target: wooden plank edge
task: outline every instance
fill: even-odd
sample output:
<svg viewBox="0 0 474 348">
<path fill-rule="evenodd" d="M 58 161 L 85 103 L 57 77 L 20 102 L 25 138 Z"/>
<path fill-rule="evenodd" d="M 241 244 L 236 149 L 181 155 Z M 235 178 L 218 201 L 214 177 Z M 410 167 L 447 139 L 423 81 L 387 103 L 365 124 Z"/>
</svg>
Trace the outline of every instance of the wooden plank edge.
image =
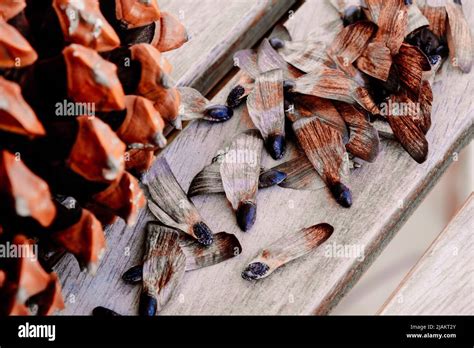
<svg viewBox="0 0 474 348">
<path fill-rule="evenodd" d="M 240 34 L 235 36 L 238 40 L 225 43 L 226 49 L 220 49 L 220 53 L 214 56 L 209 65 L 209 56 L 214 53 L 211 52 L 198 63 L 195 69 L 184 74 L 177 82 L 179 86 L 190 86 L 198 90 L 204 95 L 208 94 L 212 89 L 233 67 L 233 54 L 237 51 L 255 45 L 269 29 L 273 27 L 285 14 L 295 4 L 296 0 L 277 1 L 272 1 L 272 6 L 267 6 L 265 2 L 261 2 L 261 7 L 258 14 L 250 16 L 245 20 L 240 21 L 237 26 L 233 28 L 233 33 Z M 202 66 L 206 63 L 206 67 Z"/>
<path fill-rule="evenodd" d="M 320 306 L 314 310 L 314 314 L 319 315 L 327 315 L 353 287 L 365 272 L 382 252 L 424 199 L 446 171 L 453 160 L 452 153 L 459 152 L 467 146 L 474 138 L 474 123 L 469 128 L 465 130 L 457 140 L 451 147 L 440 163 L 431 170 L 428 174 L 417 192 L 412 193 L 405 209 L 399 211 L 399 214 L 392 216 L 381 235 L 383 236 L 379 241 L 367 246 L 367 252 L 363 262 L 360 262 L 358 266 L 345 275 L 341 280 L 339 284 L 325 299 L 320 302 Z"/>
<path fill-rule="evenodd" d="M 379 315 L 384 315 L 383 313 L 389 305 L 398 294 L 403 287 L 412 277 L 422 264 L 423 260 L 431 253 L 433 249 L 443 237 L 445 233 L 449 230 L 453 222 L 454 222 L 464 213 L 464 209 L 468 207 L 472 202 L 474 198 L 474 193 L 471 193 L 470 195 L 463 205 L 449 222 L 446 226 L 439 234 L 426 250 L 420 258 L 411 269 L 400 282 L 397 287 L 385 301 L 376 314 Z"/>
</svg>

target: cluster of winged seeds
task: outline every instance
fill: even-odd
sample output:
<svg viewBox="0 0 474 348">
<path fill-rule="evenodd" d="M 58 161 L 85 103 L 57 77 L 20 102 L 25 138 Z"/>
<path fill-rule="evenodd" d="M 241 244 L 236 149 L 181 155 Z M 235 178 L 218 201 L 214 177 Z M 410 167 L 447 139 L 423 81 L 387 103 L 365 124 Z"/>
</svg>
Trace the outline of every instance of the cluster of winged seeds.
<svg viewBox="0 0 474 348">
<path fill-rule="evenodd" d="M 242 231 L 249 231 L 255 223 L 257 214 L 257 190 L 277 185 L 295 189 L 319 189 L 326 186 L 342 207 L 352 206 L 352 195 L 348 185 L 350 169 L 357 167 L 361 161 L 374 162 L 379 154 L 380 134 L 397 140 L 414 160 L 422 164 L 428 157 L 428 143 L 425 137 L 431 125 L 432 85 L 436 71 L 449 53 L 452 64 L 465 72 L 470 72 L 472 56 L 470 33 L 459 1 L 446 0 L 437 7 L 424 1 L 384 0 L 330 0 L 343 19 L 330 23 L 327 32 L 304 41 L 293 41 L 284 27 L 277 27 L 268 40 L 264 39 L 256 50 L 250 49 L 237 52 L 234 60 L 242 71 L 240 79 L 227 98 L 227 105 L 233 109 L 245 102 L 254 128 L 235 135 L 194 178 L 188 191 L 188 197 L 205 194 L 224 193 L 236 215 L 236 221 Z M 190 200 L 186 197 L 165 161 L 161 160 L 146 182 L 151 195 L 148 206 L 159 222 L 168 227 L 149 224 L 143 263 L 128 270 L 123 277 L 125 282 L 142 285 L 139 311 L 141 315 L 154 315 L 162 309 L 179 285 L 185 272 L 217 263 L 238 255 L 242 250 L 236 237 L 223 232 L 215 234 L 209 229 Z M 242 277 L 250 282 L 264 278 L 283 265 L 314 250 L 332 235 L 333 227 L 325 222 L 287 234 L 263 249 L 243 270 Z M 273 159 L 280 160 L 285 156 L 289 131 L 293 134 L 301 150 L 300 155 L 271 169 L 261 168 L 262 151 L 266 150 Z M 98 307 L 93 312 L 98 315 L 117 315 L 106 308 Z M 207 102 L 194 98 L 193 106 L 197 110 Z M 193 93 L 186 93 L 187 99 L 193 99 Z"/>
<path fill-rule="evenodd" d="M 299 189 L 314 185 L 320 177 L 340 205 L 349 208 L 352 204 L 352 195 L 348 185 L 350 169 L 354 167 L 354 158 L 373 163 L 379 152 L 379 135 L 396 139 L 416 162 L 423 163 L 428 157 L 428 143 L 425 137 L 431 126 L 432 86 L 435 74 L 444 59 L 449 55 L 451 64 L 465 73 L 470 71 L 472 63 L 472 41 L 460 0 L 420 0 L 416 2 L 405 0 L 330 0 L 343 20 L 329 24 L 326 32 L 303 41 L 293 41 L 285 28 L 279 28 L 255 50 L 239 51 L 234 58 L 242 73 L 240 80 L 228 97 L 228 105 L 235 107 L 246 101 L 249 115 L 264 141 L 268 152 L 275 159 L 282 158 L 286 149 L 285 119 L 290 120 L 291 128 L 304 155 L 276 168 L 286 177 L 278 185 Z M 213 179 L 208 168 L 196 177 L 190 189 L 193 194 L 210 193 L 208 186 Z M 226 180 L 221 167 L 222 180 Z"/>
<path fill-rule="evenodd" d="M 172 68 L 162 53 L 178 48 L 188 40 L 186 30 L 174 16 L 159 9 L 157 1 L 110 0 L 6 0 L 0 2 L 0 211 L 0 241 L 3 248 L 0 266 L 0 312 L 4 314 L 29 314 L 35 306 L 39 314 L 47 314 L 64 306 L 56 275 L 45 271 L 46 263 L 40 264 L 48 255 L 69 252 L 75 256 L 81 266 L 94 274 L 105 247 L 103 226 L 121 216 L 129 225 L 135 222 L 139 210 L 147 202 L 136 178 L 150 167 L 157 151 L 168 143 L 164 133 L 166 124 L 181 128 L 182 95 L 169 75 Z M 230 108 L 205 104 L 193 118 L 223 121 L 232 116 Z M 38 258 L 38 244 L 41 250 L 47 250 L 43 258 Z M 184 90 L 199 95 L 197 91 Z"/>
</svg>

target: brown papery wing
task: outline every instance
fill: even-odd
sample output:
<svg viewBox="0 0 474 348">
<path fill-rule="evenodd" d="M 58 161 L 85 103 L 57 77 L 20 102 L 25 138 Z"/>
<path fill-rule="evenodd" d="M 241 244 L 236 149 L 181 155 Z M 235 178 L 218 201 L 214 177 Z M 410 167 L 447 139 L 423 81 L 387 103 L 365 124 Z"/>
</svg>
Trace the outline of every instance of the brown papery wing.
<svg viewBox="0 0 474 348">
<path fill-rule="evenodd" d="M 268 39 L 264 39 L 260 45 L 258 49 L 257 56 L 257 63 L 260 73 L 263 73 L 271 70 L 280 69 L 282 70 L 285 79 L 293 79 L 298 77 L 302 75 L 302 73 L 292 66 L 288 64 L 276 50 L 270 44 Z"/>
<path fill-rule="evenodd" d="M 368 111 L 375 114 L 379 112 L 378 108 L 364 87 L 360 86 L 356 80 L 347 75 L 342 71 L 335 69 L 331 69 L 320 65 L 314 71 L 295 80 L 295 85 L 293 91 L 298 93 L 351 103 L 357 103 L 363 107 Z"/>
<path fill-rule="evenodd" d="M 151 201 L 164 213 L 176 224 L 171 224 L 168 220 L 163 218 L 160 213 L 154 215 L 159 219 L 163 219 L 162 223 L 175 227 L 179 226 L 182 231 L 189 234 L 195 238 L 198 238 L 194 231 L 193 226 L 201 222 L 202 218 L 194 205 L 188 198 L 176 179 L 169 166 L 165 158 L 158 158 L 153 166 L 144 178 L 144 182 L 147 186 L 151 197 Z M 150 207 L 154 213 L 156 212 Z"/>
<path fill-rule="evenodd" d="M 347 141 L 349 134 L 344 120 L 341 116 L 331 100 L 323 98 L 307 95 L 294 95 L 295 115 L 293 121 L 302 117 L 311 117 L 316 116 L 337 129 L 342 133 L 344 141 L 345 143 Z"/>
<path fill-rule="evenodd" d="M 393 131 L 394 135 L 405 149 L 416 162 L 422 163 L 426 160 L 428 152 L 428 143 L 423 132 L 418 125 L 418 110 L 417 105 L 410 100 L 407 96 L 401 95 L 392 95 L 389 100 L 386 117 Z"/>
<path fill-rule="evenodd" d="M 257 54 L 254 50 L 250 49 L 245 49 L 247 50 L 243 50 L 237 51 L 234 55 L 234 64 L 242 70 L 248 75 L 254 79 L 258 76 L 260 72 L 257 63 Z"/>
<path fill-rule="evenodd" d="M 408 21 L 408 17 L 407 8 L 403 0 L 393 0 L 389 1 L 384 1 L 380 13 L 377 23 L 379 29 L 376 34 L 375 41 L 383 41 L 390 50 L 391 54 L 394 55 L 398 53 L 398 51 L 404 40 Z M 366 0 L 368 4 L 374 0 Z"/>
<path fill-rule="evenodd" d="M 448 23 L 447 38 L 450 54 L 451 61 L 454 67 L 458 67 L 465 73 L 471 72 L 473 55 L 472 39 L 469 26 L 463 13 L 462 7 L 459 3 L 455 3 L 454 0 L 447 0 L 446 9 L 448 17 Z"/>
<path fill-rule="evenodd" d="M 373 162 L 376 158 L 379 152 L 380 142 L 378 132 L 370 123 L 366 115 L 360 110 L 356 106 L 340 102 L 334 102 L 335 105 L 340 114 L 350 129 L 350 137 L 346 147 L 347 151 L 357 157 L 369 162 Z"/>
<path fill-rule="evenodd" d="M 224 192 L 221 176 L 220 169 L 220 162 L 216 160 L 212 163 L 204 167 L 193 179 L 188 190 L 188 196 L 191 197 L 200 195 L 205 194 L 220 193 Z"/>
<path fill-rule="evenodd" d="M 299 190 L 318 190 L 323 188 L 326 186 L 321 177 L 315 169 L 312 164 L 304 154 L 281 164 L 272 169 L 285 173 L 288 177 L 278 185 L 282 187 Z"/>
<path fill-rule="evenodd" d="M 242 250 L 242 248 L 236 236 L 225 232 L 219 232 L 214 235 L 214 243 L 210 246 L 204 246 L 192 239 L 184 235 L 181 236 L 180 241 L 180 245 L 186 257 L 186 271 L 194 270 L 214 265 L 222 262 L 239 255 Z"/>
<path fill-rule="evenodd" d="M 433 98 L 433 94 L 431 86 L 429 81 L 425 80 L 422 83 L 419 102 L 420 106 L 420 117 L 418 125 L 425 135 L 431 127 L 431 115 Z"/>
<path fill-rule="evenodd" d="M 268 276 L 278 268 L 294 260 L 307 254 L 322 244 L 332 235 L 334 228 L 330 225 L 326 223 L 323 223 L 309 227 L 304 228 L 295 232 L 291 232 L 278 239 L 260 252 L 259 255 L 252 260 L 242 274 L 243 278 L 249 280 L 255 280 L 264 278 Z M 263 265 L 258 268 L 252 265 Z"/>
<path fill-rule="evenodd" d="M 374 23 L 378 24 L 378 29 L 374 39 L 369 45 L 367 50 L 365 51 L 357 65 L 359 69 L 372 76 L 381 80 L 386 81 L 389 75 L 391 64 L 391 56 L 397 54 L 405 38 L 408 22 L 408 15 L 406 6 L 403 0 L 384 1 L 376 0 L 367 0 L 366 3 Z"/>
<path fill-rule="evenodd" d="M 220 167 L 220 171 L 223 185 L 226 195 L 234 210 L 237 210 L 241 202 L 249 202 L 256 203 L 256 197 L 260 172 L 261 153 L 263 148 L 263 142 L 256 130 L 250 130 L 236 136 L 228 148 L 228 150 L 223 159 Z"/>
<path fill-rule="evenodd" d="M 415 102 L 419 99 L 423 75 L 423 71 L 430 71 L 431 66 L 425 54 L 417 47 L 404 43 L 400 48 L 399 54 L 394 57 L 394 63 L 397 65 L 400 83 L 405 89 L 410 99 Z"/>
<path fill-rule="evenodd" d="M 354 75 L 353 70 L 354 68 L 352 64 L 360 57 L 366 48 L 371 38 L 377 29 L 376 25 L 374 23 L 367 21 L 360 21 L 346 27 L 337 35 L 335 39 L 329 47 L 327 51 L 329 56 L 335 61 L 339 68 L 351 75 Z"/>
<path fill-rule="evenodd" d="M 160 312 L 172 297 L 176 291 L 182 280 L 185 271 L 186 263 L 186 258 L 179 244 L 179 235 L 175 230 L 155 224 L 149 224 L 147 227 L 146 248 L 143 267 L 143 292 L 150 297 L 156 299 L 156 312 Z M 145 305 L 141 303 L 141 307 Z"/>
<path fill-rule="evenodd" d="M 328 187 L 339 204 L 346 207 L 351 206 L 352 200 L 349 189 L 342 183 L 343 177 L 347 176 L 349 168 L 348 163 L 348 158 L 342 138 L 342 134 L 338 130 L 316 117 L 299 119 L 293 125 L 299 144 L 314 167 Z"/>
<path fill-rule="evenodd" d="M 279 69 L 266 72 L 257 77 L 254 89 L 247 98 L 247 104 L 249 115 L 252 121 L 261 134 L 265 141 L 272 135 L 285 135 L 285 114 L 284 107 L 283 84 L 283 71 Z"/>
<path fill-rule="evenodd" d="M 429 6 L 421 6 L 420 4 L 420 9 L 423 14 L 427 19 L 429 23 L 430 30 L 439 37 L 445 37 L 447 32 L 447 14 L 445 6 L 435 6 L 437 7 Z"/>
<path fill-rule="evenodd" d="M 416 30 L 430 25 L 428 19 L 424 16 L 422 12 L 416 3 L 415 2 L 410 5 L 408 5 L 408 20 L 407 29 L 405 34 L 407 34 L 404 36 L 407 36 Z"/>
<path fill-rule="evenodd" d="M 380 41 L 375 42 L 371 42 L 367 47 L 367 48 L 356 62 L 357 68 L 367 74 L 380 80 L 386 81 L 390 74 L 390 70 L 392 63 L 392 57 L 389 48 L 385 44 Z"/>
<path fill-rule="evenodd" d="M 206 108 L 209 104 L 209 100 L 202 96 L 202 94 L 193 88 L 187 87 L 177 87 L 181 97 L 180 114 L 182 121 L 187 121 L 195 119 L 202 119 Z"/>
<path fill-rule="evenodd" d="M 333 65 L 331 60 L 326 53 L 326 43 L 316 40 L 310 40 L 306 41 L 294 41 L 285 42 L 285 46 L 277 51 L 282 56 L 285 61 L 301 71 L 307 73 L 311 72 L 314 68 L 315 63 L 321 63 L 329 67 Z"/>
</svg>

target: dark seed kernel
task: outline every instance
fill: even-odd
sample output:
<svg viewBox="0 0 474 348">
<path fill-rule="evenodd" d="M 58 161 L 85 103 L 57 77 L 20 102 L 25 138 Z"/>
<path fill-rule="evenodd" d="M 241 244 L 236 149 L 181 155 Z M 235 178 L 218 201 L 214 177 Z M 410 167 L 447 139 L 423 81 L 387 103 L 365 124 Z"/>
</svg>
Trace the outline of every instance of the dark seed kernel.
<svg viewBox="0 0 474 348">
<path fill-rule="evenodd" d="M 245 92 L 244 86 L 243 88 L 241 85 L 237 85 L 232 89 L 227 98 L 227 105 L 231 108 L 235 108 L 241 105 L 243 101 L 242 95 L 243 96 Z"/>
<path fill-rule="evenodd" d="M 439 55 L 433 55 L 428 57 L 430 62 L 430 64 L 434 66 L 435 65 L 441 60 L 441 56 Z"/>
<path fill-rule="evenodd" d="M 141 282 L 143 278 L 143 266 L 141 265 L 136 265 L 125 272 L 122 276 L 123 281 L 129 284 L 135 285 Z"/>
<path fill-rule="evenodd" d="M 200 223 L 196 223 L 193 227 L 193 231 L 199 243 L 200 243 L 206 246 L 211 245 L 213 242 L 213 236 L 212 232 L 207 225 L 203 222 L 198 222 Z"/>
<path fill-rule="evenodd" d="M 246 280 L 257 280 L 262 278 L 267 273 L 269 269 L 269 265 L 259 262 L 256 262 L 249 264 L 246 269 L 241 273 L 242 277 Z"/>
<path fill-rule="evenodd" d="M 444 57 L 448 56 L 449 52 L 449 50 L 447 46 L 443 44 L 439 44 L 441 45 L 437 47 L 439 48 L 436 48 L 435 53 L 437 55 L 441 55 L 439 56 Z"/>
<path fill-rule="evenodd" d="M 265 188 L 280 184 L 282 182 L 287 178 L 287 174 L 283 172 L 276 170 L 272 169 L 261 174 L 259 178 L 259 188 Z"/>
<path fill-rule="evenodd" d="M 341 183 L 335 183 L 337 184 L 331 185 L 330 190 L 333 196 L 338 203 L 342 206 L 346 208 L 347 208 L 351 207 L 352 203 L 352 197 L 350 189 L 348 187 Z"/>
<path fill-rule="evenodd" d="M 296 87 L 295 82 L 291 80 L 284 80 L 283 85 L 284 91 L 285 93 L 292 92 L 290 91 Z"/>
<path fill-rule="evenodd" d="M 210 107 L 205 110 L 205 119 L 209 121 L 216 122 L 223 122 L 228 120 L 233 116 L 233 112 L 232 108 L 229 107 L 224 105 L 215 105 Z"/>
<path fill-rule="evenodd" d="M 343 19 L 343 23 L 344 27 L 355 23 L 358 21 L 362 20 L 363 16 L 361 8 L 356 6 L 351 6 L 344 11 Z"/>
<path fill-rule="evenodd" d="M 104 307 L 98 306 L 100 307 L 95 307 L 92 312 L 93 317 L 94 316 L 101 317 L 122 316 L 121 315 L 114 311 Z"/>
<path fill-rule="evenodd" d="M 236 214 L 237 219 L 237 223 L 241 230 L 245 232 L 251 229 L 254 224 L 256 220 L 257 207 L 254 203 L 250 202 L 242 202 L 238 208 Z"/>
<path fill-rule="evenodd" d="M 390 95 L 395 94 L 401 89 L 400 83 L 399 74 L 397 66 L 393 64 L 390 70 L 389 76 L 386 82 L 372 77 L 368 77 L 370 86 L 369 92 L 374 100 L 378 105 L 386 100 Z"/>
<path fill-rule="evenodd" d="M 284 136 L 279 134 L 273 134 L 275 135 L 270 135 L 267 140 L 265 145 L 269 153 L 273 159 L 277 160 L 281 159 L 284 155 L 286 150 L 286 141 Z"/>
<path fill-rule="evenodd" d="M 139 315 L 142 316 L 155 316 L 157 311 L 157 299 L 151 296 L 147 293 L 143 291 L 140 297 L 139 310 Z"/>
<path fill-rule="evenodd" d="M 407 42 L 419 48 L 428 56 L 435 55 L 433 54 L 447 55 L 447 50 L 441 42 L 440 38 L 429 29 L 425 27 L 419 30 L 412 34 L 408 37 Z"/>
<path fill-rule="evenodd" d="M 276 50 L 283 48 L 285 44 L 284 45 L 284 41 L 279 38 L 273 38 L 269 40 L 271 46 Z"/>
</svg>

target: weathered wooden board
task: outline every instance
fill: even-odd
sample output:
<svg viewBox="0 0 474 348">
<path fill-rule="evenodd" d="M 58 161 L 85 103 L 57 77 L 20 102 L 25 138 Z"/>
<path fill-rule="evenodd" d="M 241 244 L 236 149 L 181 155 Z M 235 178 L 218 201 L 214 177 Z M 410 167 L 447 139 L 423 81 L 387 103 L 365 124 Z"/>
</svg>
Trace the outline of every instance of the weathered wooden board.
<svg viewBox="0 0 474 348">
<path fill-rule="evenodd" d="M 223 196 L 198 197 L 194 200 L 204 219 L 215 232 L 224 230 L 237 235 L 243 247 L 243 252 L 240 256 L 215 266 L 187 273 L 181 288 L 165 309 L 162 314 L 292 314 L 327 313 L 356 281 L 394 235 L 453 159 L 453 154 L 467 144 L 473 136 L 474 103 L 470 97 L 474 92 L 472 75 L 462 75 L 446 65 L 440 80 L 434 87 L 433 126 L 428 135 L 431 155 L 423 165 L 416 164 L 396 143 L 389 141 L 383 142 L 380 156 L 375 164 L 368 164 L 353 174 L 350 182 L 355 202 L 351 209 L 344 209 L 337 205 L 325 189 L 313 192 L 273 188 L 260 192 L 258 198 L 258 219 L 252 231 L 242 234 L 236 225 L 234 214 Z M 95 278 L 79 272 L 75 259 L 68 255 L 57 267 L 67 299 L 74 299 L 74 303 L 68 302 L 64 314 L 90 314 L 95 305 L 103 305 L 125 314 L 137 314 L 139 288 L 124 285 L 120 278 L 122 273 L 141 259 L 143 248 L 144 225 L 153 217 L 144 209 L 135 228 L 125 228 L 121 221 L 108 231 L 109 248 Z M 237 110 L 234 118 L 225 124 L 211 125 L 201 122 L 193 123 L 163 152 L 179 181 L 186 190 L 194 175 L 202 169 L 229 138 L 239 131 L 251 125 L 247 112 L 242 108 Z M 299 228 L 320 222 L 327 222 L 335 226 L 335 233 L 320 249 L 278 270 L 268 278 L 256 283 L 246 282 L 240 275 L 242 269 L 262 247 L 278 238 Z M 306 28 L 297 27 L 301 32 L 313 30 L 319 19 L 337 15 L 324 1 L 307 1 L 290 21 L 296 21 Z M 363 259 L 356 253 L 337 254 L 338 247 L 363 248 Z M 216 96 L 216 101 L 222 102 L 233 85 L 234 79 Z M 468 2 L 465 7 L 470 22 L 474 24 L 474 4 Z M 274 162 L 265 154 L 264 165 L 269 166 Z"/>
<path fill-rule="evenodd" d="M 379 312 L 384 315 L 474 315 L 474 194 L 471 194 L 468 200 L 449 224 L 440 234 L 423 256 L 402 281 L 398 287 L 382 307 Z"/>
<path fill-rule="evenodd" d="M 206 95 L 216 83 L 227 74 L 233 65 L 232 53 L 239 49 L 254 45 L 261 36 L 265 32 L 294 4 L 296 0 L 231 0 L 159 0 L 160 8 L 177 16 L 187 29 L 190 41 L 179 49 L 165 54 L 168 59 L 172 62 L 174 69 L 173 75 L 179 84 L 194 87 Z"/>
</svg>

